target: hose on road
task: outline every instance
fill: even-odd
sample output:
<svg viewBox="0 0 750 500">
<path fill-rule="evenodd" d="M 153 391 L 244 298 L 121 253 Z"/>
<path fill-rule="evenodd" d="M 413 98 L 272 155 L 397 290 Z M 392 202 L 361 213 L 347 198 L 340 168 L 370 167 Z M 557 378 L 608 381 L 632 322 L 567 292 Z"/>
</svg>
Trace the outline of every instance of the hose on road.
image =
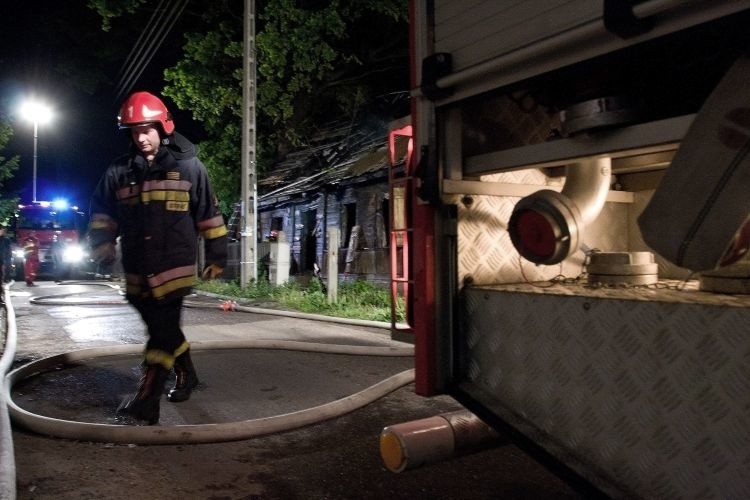
<svg viewBox="0 0 750 500">
<path fill-rule="evenodd" d="M 15 500 L 16 496 L 16 471 L 11 428 L 8 407 L 10 400 L 10 384 L 5 375 L 9 370 L 15 357 L 17 341 L 17 333 L 14 310 L 10 301 L 10 296 L 4 284 L 0 283 L 0 292 L 2 293 L 5 311 L 5 340 L 2 355 L 0 359 L 0 376 L 2 376 L 2 389 L 0 393 L 0 463 L 4 465 L 0 469 L 0 498 L 4 499 Z"/>
<path fill-rule="evenodd" d="M 291 430 L 337 417 L 367 405 L 414 381 L 414 370 L 410 369 L 392 376 L 356 393 L 334 401 L 313 407 L 280 415 L 236 422 L 192 425 L 158 426 L 128 426 L 109 424 L 80 422 L 53 418 L 35 414 L 21 408 L 11 399 L 11 390 L 15 383 L 59 365 L 93 358 L 142 353 L 144 346 L 139 344 L 120 345 L 78 350 L 41 359 L 22 366 L 6 374 L 2 397 L 8 402 L 8 412 L 14 421 L 35 432 L 55 437 L 98 442 L 130 444 L 181 444 L 212 443 L 239 440 Z M 191 342 L 191 350 L 244 349 L 276 349 L 311 352 L 376 356 L 413 356 L 413 347 L 393 347 L 327 344 L 277 340 L 238 340 L 230 341 Z M 234 310 L 253 313 L 276 314 L 297 318 L 331 321 L 331 317 L 300 313 L 235 306 Z M 33 298 L 35 304 L 72 305 L 70 300 L 60 301 L 59 295 Z M 354 320 L 354 324 L 360 326 L 383 327 L 389 323 Z M 188 307 L 216 307 L 198 303 L 190 303 Z M 341 318 L 332 318 L 340 323 L 352 322 Z M 93 304 L 90 300 L 82 304 Z M 121 301 L 111 303 L 127 303 Z"/>
</svg>

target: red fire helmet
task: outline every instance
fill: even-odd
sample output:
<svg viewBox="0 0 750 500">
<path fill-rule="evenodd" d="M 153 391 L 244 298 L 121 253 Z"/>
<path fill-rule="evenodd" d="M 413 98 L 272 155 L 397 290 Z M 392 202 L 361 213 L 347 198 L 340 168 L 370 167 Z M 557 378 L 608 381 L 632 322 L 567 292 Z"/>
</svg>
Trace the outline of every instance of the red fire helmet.
<svg viewBox="0 0 750 500">
<path fill-rule="evenodd" d="M 142 91 L 131 94 L 122 105 L 118 117 L 118 126 L 121 128 L 129 128 L 134 126 L 155 123 L 160 123 L 163 132 L 168 136 L 174 132 L 175 126 L 170 113 L 161 99 L 147 92 Z"/>
</svg>

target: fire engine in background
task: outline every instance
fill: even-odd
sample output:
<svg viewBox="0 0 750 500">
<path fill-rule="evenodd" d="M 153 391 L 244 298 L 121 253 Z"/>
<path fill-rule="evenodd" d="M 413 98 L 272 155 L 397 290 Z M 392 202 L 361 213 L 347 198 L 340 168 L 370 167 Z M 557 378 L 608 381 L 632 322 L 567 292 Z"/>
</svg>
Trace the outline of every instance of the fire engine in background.
<svg viewBox="0 0 750 500">
<path fill-rule="evenodd" d="M 88 265 L 88 260 L 82 241 L 82 236 L 86 229 L 85 215 L 76 206 L 72 206 L 61 199 L 53 202 L 43 201 L 19 205 L 13 221 L 16 246 L 14 250 L 14 260 L 16 272 L 15 280 L 24 281 L 24 241 L 32 234 L 39 240 L 39 264 L 36 276 L 49 279 L 62 279 L 83 277 Z"/>
<path fill-rule="evenodd" d="M 750 1 L 580 0 L 516 2 L 412 0 L 410 17 L 413 97 L 411 126 L 398 131 L 414 141 L 405 171 L 391 175 L 392 200 L 405 200 L 406 213 L 393 209 L 394 251 L 408 248 L 410 256 L 400 267 L 408 279 L 395 275 L 393 287 L 407 289 L 410 324 L 415 340 L 416 391 L 424 396 L 449 393 L 475 414 L 583 491 L 615 497 L 678 498 L 750 498 L 750 263 L 747 259 L 750 204 Z M 429 441 L 405 451 L 409 439 L 388 437 L 385 429 L 381 441 L 384 458 L 396 470 L 429 447 Z M 428 440 L 435 426 L 406 434 Z M 461 440 L 459 427 L 450 439 Z"/>
</svg>

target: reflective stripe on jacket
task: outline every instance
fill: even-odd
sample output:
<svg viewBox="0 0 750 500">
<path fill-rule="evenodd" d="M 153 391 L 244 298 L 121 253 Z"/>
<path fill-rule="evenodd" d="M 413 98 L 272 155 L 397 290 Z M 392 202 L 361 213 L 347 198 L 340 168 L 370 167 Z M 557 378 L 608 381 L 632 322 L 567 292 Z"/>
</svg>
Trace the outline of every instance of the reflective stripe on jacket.
<svg viewBox="0 0 750 500">
<path fill-rule="evenodd" d="M 135 152 L 117 159 L 110 165 L 100 181 L 91 200 L 89 235 L 89 244 L 93 248 L 104 242 L 114 242 L 118 235 L 121 239 L 122 261 L 127 281 L 127 293 L 129 297 L 152 296 L 156 298 L 187 295 L 194 284 L 198 234 L 205 239 L 206 263 L 225 267 L 227 256 L 227 231 L 205 168 L 195 154 L 195 146 L 175 132 L 170 138 L 170 144 L 161 147 L 150 167 L 139 153 Z"/>
</svg>

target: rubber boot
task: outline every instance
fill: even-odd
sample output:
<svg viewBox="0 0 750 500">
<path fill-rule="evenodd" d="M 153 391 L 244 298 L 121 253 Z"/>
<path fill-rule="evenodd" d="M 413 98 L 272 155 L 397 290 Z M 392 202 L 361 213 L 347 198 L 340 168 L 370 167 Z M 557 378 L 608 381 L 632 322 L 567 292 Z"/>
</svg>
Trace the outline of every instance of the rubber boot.
<svg viewBox="0 0 750 500">
<path fill-rule="evenodd" d="M 198 385 L 199 381 L 188 349 L 186 352 L 175 358 L 174 367 L 176 378 L 174 387 L 169 391 L 168 398 L 170 402 L 180 402 L 188 400 L 193 389 Z"/>
<path fill-rule="evenodd" d="M 117 419 L 122 423 L 136 425 L 153 425 L 159 422 L 160 404 L 160 400 L 169 371 L 160 364 L 151 364 L 145 366 L 145 371 L 140 380 L 137 393 L 132 398 L 124 400 L 116 412 Z"/>
</svg>

